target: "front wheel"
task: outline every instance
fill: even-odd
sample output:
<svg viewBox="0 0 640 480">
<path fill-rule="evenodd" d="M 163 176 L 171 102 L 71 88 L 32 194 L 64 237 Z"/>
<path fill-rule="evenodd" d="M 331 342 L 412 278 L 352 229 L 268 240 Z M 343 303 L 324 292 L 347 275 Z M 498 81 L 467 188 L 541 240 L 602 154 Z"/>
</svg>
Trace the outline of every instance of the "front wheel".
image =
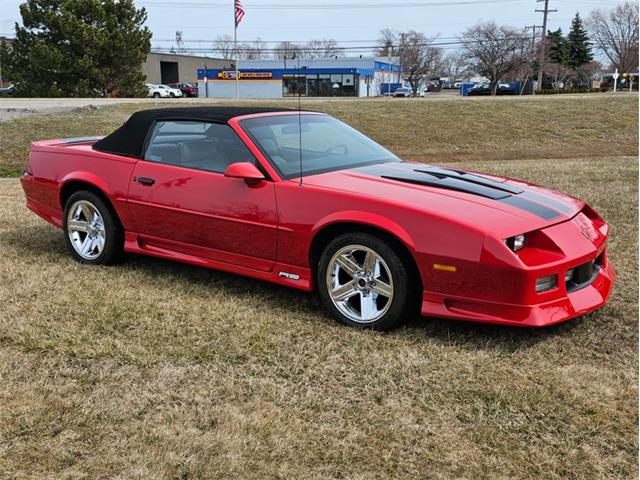
<svg viewBox="0 0 640 480">
<path fill-rule="evenodd" d="M 410 276 L 401 258 L 391 246 L 379 238 L 365 233 L 348 233 L 336 237 L 325 249 L 321 256 L 317 272 L 317 284 L 322 301 L 337 320 L 347 325 L 378 330 L 387 330 L 399 326 L 410 311 L 413 288 L 410 281 Z"/>
<path fill-rule="evenodd" d="M 65 205 L 64 222 L 65 237 L 72 255 L 80 262 L 90 264 L 109 264 L 116 263 L 121 257 L 123 252 L 124 236 L 120 223 L 101 198 L 92 192 L 86 191 L 79 191 L 70 196 Z"/>
</svg>

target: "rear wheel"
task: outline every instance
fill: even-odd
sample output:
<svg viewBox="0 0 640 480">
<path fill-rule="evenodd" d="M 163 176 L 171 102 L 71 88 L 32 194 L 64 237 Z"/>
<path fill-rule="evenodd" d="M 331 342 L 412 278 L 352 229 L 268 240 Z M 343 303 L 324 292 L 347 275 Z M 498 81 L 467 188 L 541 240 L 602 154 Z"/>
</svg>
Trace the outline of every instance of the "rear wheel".
<svg viewBox="0 0 640 480">
<path fill-rule="evenodd" d="M 160 93 L 156 92 L 153 94 L 154 99 L 155 98 L 160 98 Z"/>
<path fill-rule="evenodd" d="M 384 241 L 372 235 L 357 232 L 340 235 L 327 246 L 321 256 L 317 273 L 317 285 L 324 304 L 337 320 L 347 325 L 363 328 L 386 330 L 399 326 L 410 311 L 412 295 L 410 276 L 402 260 L 392 247 Z"/>
<path fill-rule="evenodd" d="M 71 195 L 65 204 L 64 221 L 65 238 L 72 254 L 79 262 L 90 264 L 107 264 L 116 263 L 122 256 L 124 240 L 124 235 L 118 220 L 100 197 L 92 192 L 86 191 L 80 191 Z"/>
</svg>

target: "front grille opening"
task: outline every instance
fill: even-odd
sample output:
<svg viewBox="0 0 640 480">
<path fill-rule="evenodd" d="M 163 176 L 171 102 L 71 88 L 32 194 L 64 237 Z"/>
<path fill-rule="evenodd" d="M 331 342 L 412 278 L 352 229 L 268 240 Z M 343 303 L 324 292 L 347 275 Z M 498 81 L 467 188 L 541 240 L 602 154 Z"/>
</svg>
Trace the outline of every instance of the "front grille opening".
<svg viewBox="0 0 640 480">
<path fill-rule="evenodd" d="M 566 288 L 567 292 L 572 292 L 585 287 L 592 283 L 598 274 L 602 260 L 603 253 L 595 259 L 573 268 L 573 269 L 567 271 L 565 277 Z"/>
</svg>

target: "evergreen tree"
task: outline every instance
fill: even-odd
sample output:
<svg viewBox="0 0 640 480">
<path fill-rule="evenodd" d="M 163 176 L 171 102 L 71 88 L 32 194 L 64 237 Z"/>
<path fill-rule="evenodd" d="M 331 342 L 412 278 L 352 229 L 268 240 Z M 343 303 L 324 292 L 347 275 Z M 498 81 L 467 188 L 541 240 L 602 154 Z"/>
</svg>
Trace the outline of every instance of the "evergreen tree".
<svg viewBox="0 0 640 480">
<path fill-rule="evenodd" d="M 578 13 L 577 12 L 572 22 L 570 31 L 567 36 L 567 40 L 569 49 L 569 65 L 575 69 L 593 61 L 593 57 L 589 40 L 588 34 Z"/>
<path fill-rule="evenodd" d="M 569 65 L 570 57 L 569 48 L 569 44 L 567 40 L 564 36 L 560 27 L 555 31 L 549 31 L 547 35 L 549 58 L 553 63 L 565 66 Z"/>
<path fill-rule="evenodd" d="M 1 49 L 2 64 L 22 94 L 30 96 L 94 96 L 98 93 L 111 96 L 139 96 L 145 93 L 141 67 L 150 50 L 151 31 L 143 25 L 148 15 L 144 8 L 136 9 L 133 0 L 28 0 L 20 6 L 23 26 L 15 25 L 16 37 L 11 49 Z"/>
</svg>

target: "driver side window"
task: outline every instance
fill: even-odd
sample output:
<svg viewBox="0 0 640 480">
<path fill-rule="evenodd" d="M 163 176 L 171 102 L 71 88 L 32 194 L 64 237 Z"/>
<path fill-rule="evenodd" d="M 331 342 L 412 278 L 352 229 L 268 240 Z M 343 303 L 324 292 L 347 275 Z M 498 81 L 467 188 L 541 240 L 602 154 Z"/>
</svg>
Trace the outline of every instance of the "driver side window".
<svg viewBox="0 0 640 480">
<path fill-rule="evenodd" d="M 152 135 L 145 152 L 144 159 L 148 161 L 219 173 L 223 173 L 229 164 L 239 162 L 246 162 L 255 163 L 255 158 L 246 146 L 233 130 L 228 125 L 208 122 L 195 121 L 167 120 L 156 122 Z"/>
</svg>

